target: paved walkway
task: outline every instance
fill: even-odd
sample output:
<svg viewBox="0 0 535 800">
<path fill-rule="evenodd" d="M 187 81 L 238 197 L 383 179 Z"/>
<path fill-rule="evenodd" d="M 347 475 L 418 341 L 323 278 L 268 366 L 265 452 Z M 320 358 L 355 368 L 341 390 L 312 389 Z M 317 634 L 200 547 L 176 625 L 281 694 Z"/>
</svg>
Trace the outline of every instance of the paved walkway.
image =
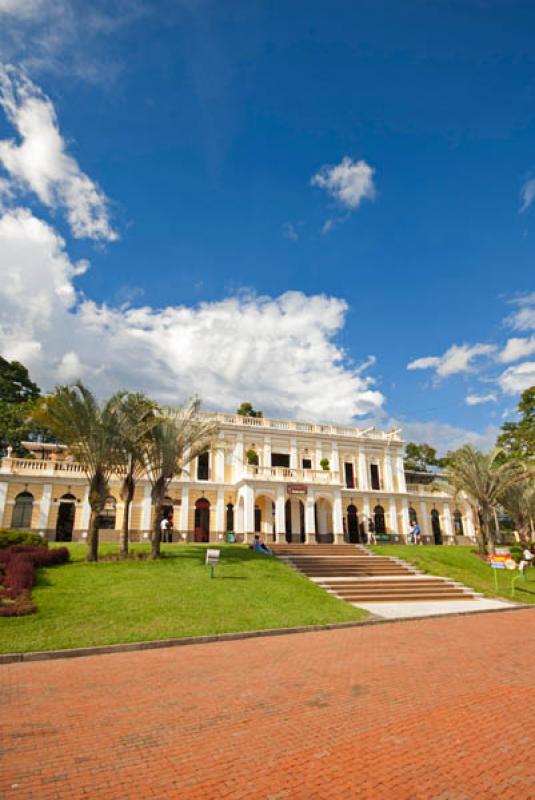
<svg viewBox="0 0 535 800">
<path fill-rule="evenodd" d="M 535 797 L 535 701 L 535 610 L 413 621 L 315 633 L 67 660 L 14 664 L 0 667 L 0 796 L 6 800 L 79 798 L 205 800 L 345 800 L 353 798 L 372 800 L 525 800 Z"/>
</svg>

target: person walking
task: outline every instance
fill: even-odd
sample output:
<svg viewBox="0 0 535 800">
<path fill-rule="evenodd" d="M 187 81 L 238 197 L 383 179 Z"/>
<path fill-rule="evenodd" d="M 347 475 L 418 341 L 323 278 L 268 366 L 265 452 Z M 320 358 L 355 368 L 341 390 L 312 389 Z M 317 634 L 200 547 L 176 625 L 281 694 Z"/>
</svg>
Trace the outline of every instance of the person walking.
<svg viewBox="0 0 535 800">
<path fill-rule="evenodd" d="M 368 543 L 371 544 L 376 544 L 375 526 L 373 520 L 370 516 L 370 518 L 368 518 Z"/>
</svg>

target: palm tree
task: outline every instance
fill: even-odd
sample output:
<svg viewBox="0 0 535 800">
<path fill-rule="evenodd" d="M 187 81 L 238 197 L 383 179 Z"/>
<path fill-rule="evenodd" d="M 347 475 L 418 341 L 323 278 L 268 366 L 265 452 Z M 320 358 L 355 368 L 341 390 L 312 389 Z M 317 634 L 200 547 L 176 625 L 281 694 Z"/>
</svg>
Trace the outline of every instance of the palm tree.
<svg viewBox="0 0 535 800">
<path fill-rule="evenodd" d="M 31 417 L 34 422 L 47 428 L 63 443 L 68 445 L 70 452 L 81 465 L 89 483 L 89 502 L 91 509 L 91 514 L 87 541 L 88 545 L 87 561 L 98 561 L 99 518 L 109 491 L 109 481 L 112 474 L 120 468 L 123 458 L 123 451 L 117 425 L 117 418 L 111 401 L 107 401 L 101 407 L 91 391 L 80 382 L 70 385 L 57 387 L 52 394 L 39 399 Z"/>
<path fill-rule="evenodd" d="M 444 475 L 457 494 L 462 492 L 468 497 L 469 501 L 479 514 L 482 524 L 483 539 L 479 539 L 480 554 L 484 553 L 484 541 L 487 542 L 489 552 L 494 554 L 495 546 L 494 533 L 492 527 L 492 521 L 495 509 L 500 506 L 500 499 L 504 493 L 525 477 L 525 468 L 519 461 L 503 461 L 503 451 L 498 447 L 486 455 L 467 444 L 449 456 Z"/>
<path fill-rule="evenodd" d="M 501 501 L 504 508 L 510 515 L 514 523 L 522 544 L 527 545 L 531 539 L 535 538 L 534 522 L 535 520 L 535 484 L 533 477 L 518 482 L 507 489 L 501 496 Z"/>
<path fill-rule="evenodd" d="M 144 452 L 149 440 L 150 429 L 157 423 L 156 413 L 157 407 L 155 403 L 145 395 L 141 393 L 118 392 L 109 401 L 116 418 L 119 437 L 122 445 L 124 462 L 121 472 L 122 480 L 120 495 L 124 505 L 124 509 L 120 540 L 120 554 L 122 558 L 128 556 L 129 538 L 129 513 L 134 494 L 137 481 L 145 472 Z"/>
<path fill-rule="evenodd" d="M 151 556 L 157 559 L 160 555 L 161 527 L 164 501 L 170 482 L 184 470 L 187 464 L 199 455 L 207 451 L 218 429 L 217 422 L 199 417 L 200 400 L 195 399 L 182 409 L 165 409 L 156 425 L 151 428 L 145 450 L 145 468 L 152 485 L 151 498 L 153 513 L 153 522 Z"/>
</svg>

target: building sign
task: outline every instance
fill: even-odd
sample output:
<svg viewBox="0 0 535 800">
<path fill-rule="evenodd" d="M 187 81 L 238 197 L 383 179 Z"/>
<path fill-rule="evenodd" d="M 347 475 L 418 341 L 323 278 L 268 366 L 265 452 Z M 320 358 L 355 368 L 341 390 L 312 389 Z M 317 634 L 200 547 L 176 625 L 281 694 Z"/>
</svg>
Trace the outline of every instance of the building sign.
<svg viewBox="0 0 535 800">
<path fill-rule="evenodd" d="M 307 493 L 307 487 L 303 485 L 288 485 L 287 487 L 287 491 L 289 494 L 306 495 Z"/>
</svg>

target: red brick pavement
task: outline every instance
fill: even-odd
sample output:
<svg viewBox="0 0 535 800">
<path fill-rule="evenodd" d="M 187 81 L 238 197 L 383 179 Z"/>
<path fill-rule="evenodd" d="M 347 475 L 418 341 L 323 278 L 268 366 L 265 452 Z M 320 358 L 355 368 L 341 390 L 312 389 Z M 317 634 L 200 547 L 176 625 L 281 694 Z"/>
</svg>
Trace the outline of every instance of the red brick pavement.
<svg viewBox="0 0 535 800">
<path fill-rule="evenodd" d="M 507 613 L 436 619 L 298 635 L 0 667 L 0 797 L 8 799 L 124 798 L 319 800 L 345 798 L 403 800 L 535 799 L 535 609 Z"/>
</svg>

